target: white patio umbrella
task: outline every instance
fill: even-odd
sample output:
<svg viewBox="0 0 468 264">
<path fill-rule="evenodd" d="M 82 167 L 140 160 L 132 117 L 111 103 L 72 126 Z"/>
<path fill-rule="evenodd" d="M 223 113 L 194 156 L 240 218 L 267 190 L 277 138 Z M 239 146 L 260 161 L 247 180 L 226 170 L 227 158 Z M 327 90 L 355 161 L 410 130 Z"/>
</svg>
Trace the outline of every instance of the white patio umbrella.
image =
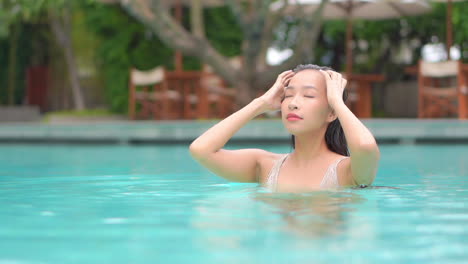
<svg viewBox="0 0 468 264">
<path fill-rule="evenodd" d="M 423 14 L 431 10 L 430 6 L 426 1 L 416 0 L 329 0 L 325 5 L 322 12 L 323 18 L 328 20 L 335 19 L 347 19 L 346 42 L 346 74 L 349 76 L 352 72 L 352 49 L 351 45 L 353 30 L 352 24 L 354 19 L 361 19 L 376 20 Z M 288 13 L 296 12 L 299 4 L 301 9 L 306 14 L 313 14 L 319 7 L 322 0 L 288 0 L 289 6 L 285 7 L 285 12 Z M 278 2 L 272 6 L 272 10 L 279 10 L 283 6 L 282 2 Z"/>
</svg>

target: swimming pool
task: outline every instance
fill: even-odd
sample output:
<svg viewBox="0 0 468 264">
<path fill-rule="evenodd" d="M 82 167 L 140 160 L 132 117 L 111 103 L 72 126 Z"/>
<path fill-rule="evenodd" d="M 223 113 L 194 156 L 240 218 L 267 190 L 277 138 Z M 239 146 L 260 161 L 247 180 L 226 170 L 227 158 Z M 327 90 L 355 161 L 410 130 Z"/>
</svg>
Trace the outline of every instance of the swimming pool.
<svg viewBox="0 0 468 264">
<path fill-rule="evenodd" d="M 304 194 L 271 194 L 255 184 L 229 183 L 205 170 L 193 161 L 184 145 L 161 146 L 77 145 L 34 145 L 9 144 L 0 146 L 0 263 L 262 263 L 466 263 L 468 259 L 468 145 L 381 145 L 382 158 L 375 185 L 393 187 L 326 191 Z M 286 145 L 248 145 L 278 152 L 288 152 L 291 148 Z"/>
</svg>

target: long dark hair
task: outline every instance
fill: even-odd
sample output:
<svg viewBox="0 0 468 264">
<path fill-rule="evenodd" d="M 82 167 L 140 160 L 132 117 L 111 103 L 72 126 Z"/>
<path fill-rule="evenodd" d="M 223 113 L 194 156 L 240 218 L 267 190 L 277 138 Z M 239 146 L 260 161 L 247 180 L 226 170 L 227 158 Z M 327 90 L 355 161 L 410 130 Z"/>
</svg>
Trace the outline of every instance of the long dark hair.
<svg viewBox="0 0 468 264">
<path fill-rule="evenodd" d="M 325 135 L 325 139 L 327 147 L 332 151 L 338 154 L 345 156 L 350 156 L 349 153 L 345 136 L 341 125 L 337 117 L 336 119 L 329 124 L 326 131 Z M 332 70 L 330 67 L 314 65 L 315 64 L 307 64 L 303 65 L 299 65 L 292 71 L 296 73 L 304 70 Z M 343 93 L 343 101 L 345 102 L 348 97 L 348 91 L 345 89 Z M 291 139 L 292 148 L 295 149 L 295 136 L 292 134 Z"/>
</svg>

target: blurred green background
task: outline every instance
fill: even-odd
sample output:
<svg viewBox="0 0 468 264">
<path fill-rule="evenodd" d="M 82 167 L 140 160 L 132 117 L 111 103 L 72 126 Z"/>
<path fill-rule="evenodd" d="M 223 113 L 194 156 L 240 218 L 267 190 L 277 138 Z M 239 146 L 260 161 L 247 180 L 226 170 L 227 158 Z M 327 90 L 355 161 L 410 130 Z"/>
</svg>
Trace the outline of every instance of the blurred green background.
<svg viewBox="0 0 468 264">
<path fill-rule="evenodd" d="M 58 20 L 70 36 L 71 46 L 85 103 L 85 107 L 91 115 L 94 109 L 101 109 L 93 113 L 102 113 L 103 108 L 105 112 L 125 114 L 127 110 L 129 68 L 134 67 L 144 70 L 163 64 L 168 69 L 174 69 L 174 50 L 162 42 L 151 28 L 145 25 L 121 5 L 115 3 L 109 4 L 94 0 L 69 2 L 62 0 L 15 1 L 7 0 L 0 5 L 0 62 L 2 66 L 0 73 L 0 105 L 24 105 L 27 88 L 26 75 L 28 69 L 32 67 L 45 67 L 52 73 L 49 82 L 48 106 L 43 112 L 65 111 L 76 109 L 69 83 L 65 51 L 56 39 L 51 23 Z M 404 68 L 416 64 L 419 59 L 423 45 L 429 43 L 445 43 L 446 5 L 442 3 L 434 4 L 431 12 L 422 16 L 376 21 L 357 20 L 354 24 L 354 37 L 356 45 L 354 49 L 354 73 L 379 73 L 387 76 L 386 81 L 379 85 L 384 86 L 391 82 L 401 81 L 412 77 L 404 74 Z M 242 43 L 245 35 L 230 7 L 224 6 L 203 9 L 206 37 L 215 49 L 227 57 L 242 55 Z M 311 63 L 330 66 L 337 70 L 344 70 L 345 56 L 345 39 L 346 21 L 324 21 L 314 47 L 314 59 Z M 468 62 L 468 1 L 453 3 L 453 21 L 454 43 L 460 48 L 462 61 Z M 272 45 L 278 49 L 291 49 L 295 41 L 290 34 L 275 34 Z M 293 32 L 302 21 L 293 17 L 282 19 L 280 32 Z M 195 56 L 184 56 L 184 70 L 200 70 L 202 63 Z M 412 54 L 409 61 L 395 59 L 401 51 L 403 47 Z M 184 6 L 183 26 L 190 30 L 190 11 Z M 374 108 L 374 116 L 389 116 L 383 109 Z M 373 96 L 378 103 L 381 89 Z"/>
</svg>

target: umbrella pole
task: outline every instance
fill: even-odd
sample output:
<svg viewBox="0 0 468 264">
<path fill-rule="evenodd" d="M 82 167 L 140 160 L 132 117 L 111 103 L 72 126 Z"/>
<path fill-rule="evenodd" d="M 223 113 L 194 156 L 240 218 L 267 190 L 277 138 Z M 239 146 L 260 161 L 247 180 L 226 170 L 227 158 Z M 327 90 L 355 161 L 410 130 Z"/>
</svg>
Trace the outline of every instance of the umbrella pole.
<svg viewBox="0 0 468 264">
<path fill-rule="evenodd" d="M 451 60 L 450 49 L 451 48 L 453 44 L 452 33 L 452 0 L 448 0 L 447 7 L 446 5 L 447 10 L 446 19 L 446 44 L 447 56 L 448 60 Z"/>
<path fill-rule="evenodd" d="M 183 57 L 181 52 L 177 50 L 176 49 L 175 56 L 175 71 L 179 72 L 183 71 L 183 65 L 182 67 L 183 61 Z M 175 16 L 177 21 L 182 25 L 182 7 L 181 0 L 176 0 L 175 11 Z"/>
<path fill-rule="evenodd" d="M 348 16 L 347 22 L 346 35 L 346 43 L 345 41 L 346 49 L 346 64 L 345 68 L 346 78 L 350 78 L 351 74 L 352 74 L 353 62 L 352 43 L 353 28 L 353 24 L 352 17 Z"/>
</svg>

